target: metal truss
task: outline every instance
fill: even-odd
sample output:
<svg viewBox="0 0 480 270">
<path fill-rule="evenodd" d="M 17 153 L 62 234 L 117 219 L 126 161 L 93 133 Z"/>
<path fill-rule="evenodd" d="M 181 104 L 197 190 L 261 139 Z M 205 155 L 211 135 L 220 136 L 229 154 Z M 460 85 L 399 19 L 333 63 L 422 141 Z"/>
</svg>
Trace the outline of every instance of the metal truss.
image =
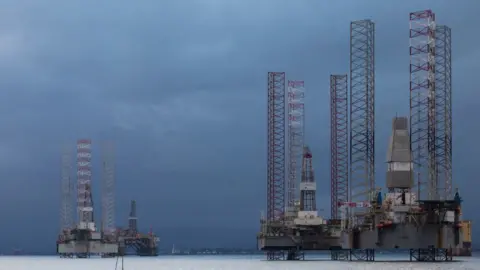
<svg viewBox="0 0 480 270">
<path fill-rule="evenodd" d="M 297 185 L 299 181 L 300 163 L 302 155 L 304 140 L 304 100 L 305 90 L 303 81 L 288 81 L 288 141 L 289 163 L 289 174 L 287 188 L 287 208 L 292 211 L 295 207 L 295 202 L 297 198 Z"/>
<path fill-rule="evenodd" d="M 437 161 L 436 165 L 437 173 L 437 191 L 440 199 L 453 199 L 452 180 L 452 92 L 451 69 L 451 30 L 448 26 L 442 25 L 437 25 L 435 38 L 436 42 L 435 47 L 435 90 L 436 134 L 436 157 Z"/>
<path fill-rule="evenodd" d="M 370 201 L 372 192 L 375 188 L 375 145 L 374 141 L 375 135 L 375 63 L 374 59 L 375 45 L 375 25 L 373 21 L 369 20 L 351 21 L 350 30 L 350 113 L 349 119 L 350 139 L 350 168 L 350 190 L 349 199 L 355 201 Z"/>
<path fill-rule="evenodd" d="M 114 194 L 115 180 L 115 168 L 114 159 L 115 155 L 114 148 L 114 144 L 111 142 L 105 142 L 103 145 L 102 158 L 103 162 L 102 167 L 102 229 L 104 233 L 113 234 L 116 228 L 115 225 L 115 198 Z"/>
<path fill-rule="evenodd" d="M 64 147 L 62 151 L 61 165 L 62 167 L 61 176 L 61 200 L 60 223 L 60 231 L 71 229 L 74 225 L 73 218 L 73 203 L 74 199 L 73 195 L 72 170 L 72 152 L 68 147 Z"/>
<path fill-rule="evenodd" d="M 267 167 L 267 221 L 282 220 L 284 216 L 285 202 L 285 148 L 286 125 L 285 120 L 286 116 L 285 107 L 286 102 L 285 83 L 285 72 L 268 72 L 268 145 L 267 154 L 268 158 Z"/>
<path fill-rule="evenodd" d="M 436 161 L 436 140 L 435 85 L 435 14 L 430 10 L 424 10 L 410 13 L 410 128 L 411 146 L 413 157 L 414 171 L 417 177 L 418 193 L 419 199 L 437 199 Z M 427 182 L 427 189 L 425 194 L 425 185 Z"/>
<path fill-rule="evenodd" d="M 331 219 L 340 219 L 339 201 L 348 202 L 348 165 L 349 161 L 348 146 L 348 79 L 346 74 L 344 75 L 330 75 L 330 109 L 331 143 L 330 141 L 331 149 Z"/>
</svg>

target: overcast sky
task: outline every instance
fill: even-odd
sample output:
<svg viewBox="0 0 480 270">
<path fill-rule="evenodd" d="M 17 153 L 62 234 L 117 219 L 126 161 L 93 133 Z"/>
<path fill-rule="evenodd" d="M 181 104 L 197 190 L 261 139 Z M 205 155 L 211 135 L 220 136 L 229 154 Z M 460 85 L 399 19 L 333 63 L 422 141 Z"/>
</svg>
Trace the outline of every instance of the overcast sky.
<svg viewBox="0 0 480 270">
<path fill-rule="evenodd" d="M 394 1 L 256 0 L 218 0 L 68 1 L 0 0 L 0 159 L 2 231 L 12 233 L 0 244 L 0 248 L 54 246 L 59 220 L 60 149 L 68 143 L 73 149 L 77 138 L 92 138 L 94 146 L 94 189 L 99 216 L 99 186 L 100 145 L 103 140 L 113 140 L 117 146 L 117 223 L 126 225 L 130 198 L 137 200 L 140 228 L 154 227 L 167 242 L 188 243 L 188 239 L 177 239 L 165 232 L 174 228 L 217 227 L 224 242 L 254 245 L 260 211 L 266 207 L 266 80 L 268 71 L 286 71 L 288 79 L 306 81 L 306 142 L 311 146 L 318 185 L 318 205 L 329 216 L 329 74 L 348 73 L 349 25 L 351 20 L 372 19 L 376 24 L 376 105 L 377 181 L 383 185 L 385 168 L 384 162 L 391 117 L 408 114 L 409 65 L 408 12 L 431 8 L 436 14 L 437 22 L 452 27 L 454 112 L 454 181 L 470 204 L 465 211 L 466 218 L 474 218 L 475 193 L 480 147 L 477 142 L 480 125 L 477 120 L 479 59 L 478 34 L 480 3 L 476 0 Z M 203 239 L 197 245 L 209 245 Z"/>
</svg>

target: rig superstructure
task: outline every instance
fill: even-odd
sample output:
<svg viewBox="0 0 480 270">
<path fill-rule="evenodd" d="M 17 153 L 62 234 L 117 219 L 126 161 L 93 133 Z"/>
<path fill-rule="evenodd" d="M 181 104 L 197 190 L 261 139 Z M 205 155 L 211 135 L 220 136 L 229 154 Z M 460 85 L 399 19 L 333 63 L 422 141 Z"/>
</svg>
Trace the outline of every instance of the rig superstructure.
<svg viewBox="0 0 480 270">
<path fill-rule="evenodd" d="M 132 200 L 128 229 L 116 228 L 114 211 L 115 205 L 114 197 L 115 175 L 113 147 L 113 143 L 106 143 L 103 150 L 102 175 L 102 211 L 101 230 L 96 225 L 94 219 L 94 207 L 91 182 L 92 178 L 91 160 L 92 156 L 92 144 L 90 139 L 82 139 L 77 141 L 77 182 L 76 186 L 77 194 L 76 198 L 78 215 L 76 225 L 73 221 L 73 201 L 74 188 L 71 175 L 71 151 L 66 147 L 62 155 L 62 175 L 61 188 L 62 194 L 60 231 L 57 242 L 57 253 L 62 257 L 88 258 L 95 254 L 104 257 L 110 257 L 126 254 L 126 249 L 132 248 L 138 256 L 158 256 L 157 249 L 158 237 L 152 232 L 143 235 L 137 231 L 136 222 L 136 203 Z"/>
<path fill-rule="evenodd" d="M 312 155 L 308 147 L 304 147 L 301 180 L 298 184 L 296 152 L 291 146 L 296 137 L 290 124 L 298 119 L 291 116 L 292 104 L 285 99 L 285 72 L 268 72 L 268 124 L 267 217 L 261 219 L 261 233 L 257 236 L 260 249 L 266 251 L 268 260 L 285 259 L 289 260 L 302 259 L 301 250 L 314 250 L 331 249 L 333 260 L 375 260 L 375 249 L 409 249 L 411 260 L 430 261 L 452 260 L 452 256 L 471 256 L 471 221 L 464 221 L 461 214 L 462 200 L 458 191 L 452 190 L 452 130 L 451 29 L 444 25 L 437 25 L 435 15 L 430 9 L 410 13 L 410 90 L 410 115 L 393 118 L 387 158 L 385 181 L 386 192 L 382 194 L 382 189 L 375 181 L 375 23 L 369 19 L 350 22 L 350 73 L 330 75 L 331 143 L 331 219 L 327 221 L 318 216 L 314 202 L 316 186 L 310 162 Z M 291 89 L 293 84 L 289 83 L 288 100 L 292 100 Z M 289 113 L 285 114 L 285 103 L 289 106 Z M 284 120 L 287 114 L 289 121 L 287 126 Z M 289 133 L 285 133 L 285 126 L 289 127 Z M 304 118 L 301 127 L 304 135 Z M 284 146 L 288 138 L 289 147 Z"/>
</svg>

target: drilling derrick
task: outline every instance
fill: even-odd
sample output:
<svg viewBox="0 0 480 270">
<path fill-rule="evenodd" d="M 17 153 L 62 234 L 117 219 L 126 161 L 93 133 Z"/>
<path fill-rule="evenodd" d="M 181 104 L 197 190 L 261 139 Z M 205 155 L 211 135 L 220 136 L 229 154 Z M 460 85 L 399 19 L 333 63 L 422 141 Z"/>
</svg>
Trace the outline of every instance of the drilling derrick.
<svg viewBox="0 0 480 270">
<path fill-rule="evenodd" d="M 114 152 L 114 148 L 113 143 L 109 142 L 104 144 L 103 154 L 102 175 L 102 230 L 105 235 L 113 235 L 115 231 L 115 204 L 114 191 L 115 179 Z"/>
<path fill-rule="evenodd" d="M 439 199 L 448 200 L 453 198 L 452 181 L 452 106 L 451 67 L 451 30 L 448 26 L 442 25 L 437 25 L 435 37 L 436 41 L 435 48 L 435 74 L 436 78 L 435 85 L 435 89 L 436 131 L 436 151 L 437 187 Z"/>
<path fill-rule="evenodd" d="M 410 126 L 411 148 L 413 152 L 414 170 L 417 179 L 418 199 L 437 199 L 437 188 L 436 167 L 437 163 L 436 156 L 436 114 L 435 110 L 436 104 L 435 81 L 436 77 L 435 72 L 435 36 L 436 32 L 435 19 L 435 14 L 430 10 L 424 10 L 410 13 Z M 424 185 L 427 183 L 426 195 Z"/>
<path fill-rule="evenodd" d="M 289 220 L 293 220 L 297 215 L 298 210 L 296 205 L 297 185 L 299 173 L 299 163 L 302 153 L 304 138 L 304 81 L 288 81 L 288 131 L 289 171 L 287 189 L 287 205 L 286 218 Z"/>
<path fill-rule="evenodd" d="M 375 25 L 373 21 L 369 20 L 351 21 L 350 28 L 350 114 L 349 120 L 350 138 L 350 162 L 349 166 L 350 172 L 350 195 L 347 197 L 354 201 L 372 201 L 372 193 L 375 188 L 375 145 L 374 141 L 375 127 L 375 64 L 374 59 Z M 365 214 L 366 208 L 355 208 L 351 213 L 358 214 Z"/>
<path fill-rule="evenodd" d="M 128 228 L 129 232 L 133 235 L 136 235 L 137 231 L 137 222 L 136 205 L 136 201 L 132 199 L 130 207 L 130 212 L 128 220 Z"/>
<path fill-rule="evenodd" d="M 302 249 L 316 249 L 320 250 L 336 244 L 337 238 L 333 242 L 329 240 L 335 239 L 333 238 L 329 234 L 325 220 L 320 216 L 318 214 L 316 203 L 316 184 L 312 162 L 312 153 L 308 146 L 304 146 L 302 157 L 302 170 L 300 186 L 300 210 L 297 217 L 294 221 L 295 226 L 302 232 L 296 233 L 302 236 Z"/>
<path fill-rule="evenodd" d="M 348 145 L 348 89 L 347 74 L 343 75 L 330 75 L 330 93 L 331 125 L 331 218 L 334 220 L 339 220 L 340 218 L 339 204 L 343 202 L 348 202 Z"/>
<path fill-rule="evenodd" d="M 308 212 L 316 211 L 316 183 L 314 179 L 314 175 L 312 163 L 312 153 L 308 147 L 304 147 L 303 153 L 302 166 L 302 176 L 300 186 L 300 211 L 310 211 Z"/>
</svg>

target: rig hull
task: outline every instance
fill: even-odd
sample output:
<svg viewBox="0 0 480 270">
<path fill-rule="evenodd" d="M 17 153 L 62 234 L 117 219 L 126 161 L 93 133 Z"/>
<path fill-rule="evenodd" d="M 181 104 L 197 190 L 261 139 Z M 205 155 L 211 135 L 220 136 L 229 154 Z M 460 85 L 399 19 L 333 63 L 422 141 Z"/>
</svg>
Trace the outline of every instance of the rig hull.
<svg viewBox="0 0 480 270">
<path fill-rule="evenodd" d="M 408 223 L 406 224 L 393 224 L 386 228 L 363 231 L 344 232 L 342 239 L 342 248 L 348 248 L 371 249 L 406 249 L 425 248 L 432 246 L 439 248 L 452 248 L 456 247 L 460 244 L 459 239 L 458 230 L 451 226 L 442 226 L 434 224 L 428 225 L 417 226 Z"/>
<path fill-rule="evenodd" d="M 118 244 L 114 243 L 103 243 L 95 241 L 72 241 L 67 243 L 59 243 L 57 246 L 57 253 L 61 255 L 76 254 L 101 254 L 118 253 Z"/>
<path fill-rule="evenodd" d="M 283 236 L 261 236 L 257 238 L 257 245 L 259 250 L 285 250 L 294 249 L 297 247 L 296 240 L 292 239 L 292 237 L 285 235 L 281 235 Z"/>
<path fill-rule="evenodd" d="M 258 234 L 257 239 L 257 245 L 259 250 L 266 251 L 297 250 L 328 250 L 333 247 L 340 247 L 340 235 L 329 229 L 327 225 L 295 226 L 296 225 L 288 226 L 287 225 L 281 226 L 273 226 L 271 227 L 266 224 L 262 224 L 263 232 Z"/>
<path fill-rule="evenodd" d="M 282 236 L 267 236 L 259 237 L 257 241 L 258 249 L 263 251 L 276 250 L 289 250 L 293 249 L 304 250 L 328 250 L 332 248 L 340 245 L 338 238 L 328 238 L 321 236 L 304 236 L 294 237 L 286 235 Z"/>
<path fill-rule="evenodd" d="M 70 257 L 87 258 L 93 255 L 118 254 L 119 247 L 119 243 L 107 243 L 102 241 L 102 237 L 101 233 L 92 231 L 88 229 L 75 229 L 70 231 L 65 231 L 59 236 L 59 240 L 57 243 L 57 253 L 62 257 Z"/>
</svg>

